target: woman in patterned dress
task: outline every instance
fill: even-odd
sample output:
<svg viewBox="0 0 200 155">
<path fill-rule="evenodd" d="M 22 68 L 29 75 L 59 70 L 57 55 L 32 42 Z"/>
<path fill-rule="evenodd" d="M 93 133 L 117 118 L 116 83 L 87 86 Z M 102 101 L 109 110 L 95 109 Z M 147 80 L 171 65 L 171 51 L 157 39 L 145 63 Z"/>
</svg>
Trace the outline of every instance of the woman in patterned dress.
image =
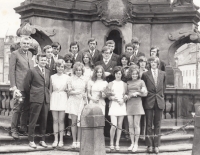
<svg viewBox="0 0 200 155">
<path fill-rule="evenodd" d="M 113 73 L 115 77 L 115 80 L 109 83 L 108 88 L 108 89 L 110 92 L 111 96 L 109 96 L 110 104 L 109 112 L 108 115 L 110 115 L 111 119 L 111 123 L 120 128 L 122 128 L 122 125 L 124 117 L 124 116 L 128 115 L 126 113 L 126 102 L 125 104 L 127 97 L 126 93 L 127 91 L 127 84 L 121 80 L 123 72 L 122 69 L 122 67 L 118 66 L 117 65 L 114 69 Z M 110 148 L 111 150 L 114 149 L 114 140 L 116 129 L 114 126 L 111 126 L 110 133 Z M 116 145 L 115 149 L 118 150 L 120 149 L 119 145 L 119 141 L 121 136 L 121 130 L 117 130 Z"/>
<path fill-rule="evenodd" d="M 81 117 L 80 116 L 86 102 L 86 82 L 83 76 L 84 72 L 84 66 L 82 63 L 78 62 L 76 62 L 73 67 L 73 76 L 69 82 L 68 86 L 68 90 L 69 98 L 67 102 L 67 104 L 65 112 L 69 114 L 70 114 L 72 120 L 72 124 L 74 124 L 79 120 L 77 119 Z M 80 148 L 80 136 L 81 132 L 80 127 L 78 127 L 77 125 L 71 128 L 72 132 L 73 141 L 72 146 L 74 148 Z"/>
<path fill-rule="evenodd" d="M 88 97 L 90 100 L 89 104 L 95 104 L 99 106 L 102 110 L 102 112 L 105 116 L 105 104 L 106 106 L 105 100 L 104 98 L 106 97 L 105 92 L 105 90 L 108 84 L 106 80 L 105 82 L 105 74 L 104 70 L 102 66 L 98 65 L 99 66 L 96 66 L 93 73 L 92 78 L 89 82 L 88 85 Z"/>
<path fill-rule="evenodd" d="M 129 132 L 133 133 L 130 135 L 132 144 L 131 145 L 128 149 L 129 151 L 136 152 L 138 148 L 138 141 L 140 133 L 140 123 L 141 115 L 145 115 L 144 110 L 142 104 L 141 96 L 146 96 L 147 94 L 147 90 L 144 81 L 140 79 L 139 72 L 139 70 L 134 67 L 130 67 L 129 69 L 128 76 L 132 78 L 132 80 L 128 81 L 127 84 L 128 94 L 127 109 L 127 113 L 129 125 Z M 136 135 L 131 135 L 134 134 Z"/>
<path fill-rule="evenodd" d="M 57 132 L 61 130 L 64 130 L 64 124 L 65 112 L 65 108 L 67 101 L 67 92 L 66 94 L 67 85 L 69 78 L 69 76 L 65 74 L 63 74 L 64 70 L 64 60 L 60 59 L 59 59 L 55 62 L 56 66 L 57 73 L 51 76 L 50 89 L 51 96 L 50 101 L 50 110 L 52 111 L 53 121 L 53 128 L 54 132 Z M 60 140 L 58 145 L 58 134 L 55 134 L 54 137 L 55 137 L 54 141 L 52 145 L 54 147 L 58 146 L 61 147 L 63 146 L 63 132 L 60 132 Z"/>
</svg>

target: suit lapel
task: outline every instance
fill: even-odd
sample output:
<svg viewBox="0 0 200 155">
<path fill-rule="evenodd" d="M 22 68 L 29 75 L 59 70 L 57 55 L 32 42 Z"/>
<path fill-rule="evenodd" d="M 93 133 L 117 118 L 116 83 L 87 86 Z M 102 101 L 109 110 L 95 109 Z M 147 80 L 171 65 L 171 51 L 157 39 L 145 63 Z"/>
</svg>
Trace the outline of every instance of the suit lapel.
<svg viewBox="0 0 200 155">
<path fill-rule="evenodd" d="M 26 55 L 21 48 L 19 52 L 22 57 L 27 61 L 28 61 L 28 59 Z"/>
<path fill-rule="evenodd" d="M 36 69 L 40 76 L 44 79 L 44 77 L 41 71 L 37 65 Z M 45 73 L 45 75 L 46 75 L 46 74 Z"/>
<path fill-rule="evenodd" d="M 97 58 L 98 51 L 95 49 L 94 53 L 92 57 L 94 59 L 96 56 Z"/>
<path fill-rule="evenodd" d="M 157 86 L 158 88 L 160 81 L 163 79 L 161 78 L 162 74 L 161 71 L 158 69 L 158 73 L 157 82 Z"/>
<path fill-rule="evenodd" d="M 108 63 L 106 63 L 108 64 L 104 66 L 106 66 L 105 69 L 106 70 L 110 67 L 112 63 L 111 58 Z M 104 64 L 105 64 L 105 63 L 104 62 Z"/>
<path fill-rule="evenodd" d="M 146 73 L 149 73 L 147 75 L 149 76 L 147 76 L 155 87 L 156 87 L 155 84 L 153 76 L 151 70 L 150 70 Z"/>
<path fill-rule="evenodd" d="M 28 51 L 27 53 L 28 55 L 28 59 L 29 65 L 30 67 L 30 63 L 31 64 L 33 60 L 32 61 L 32 56 L 31 52 Z"/>
</svg>

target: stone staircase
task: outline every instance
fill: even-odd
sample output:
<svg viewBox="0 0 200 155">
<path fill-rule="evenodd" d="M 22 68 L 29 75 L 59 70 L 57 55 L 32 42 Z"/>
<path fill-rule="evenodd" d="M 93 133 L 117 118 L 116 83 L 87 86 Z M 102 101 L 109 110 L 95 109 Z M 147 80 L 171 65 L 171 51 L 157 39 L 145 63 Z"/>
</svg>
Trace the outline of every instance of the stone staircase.
<svg viewBox="0 0 200 155">
<path fill-rule="evenodd" d="M 161 137 L 161 143 L 160 152 L 170 152 L 185 151 L 192 150 L 193 137 L 194 127 L 193 125 L 189 125 L 191 126 L 187 126 L 184 130 L 179 130 L 176 132 L 172 134 L 164 136 Z M 8 132 L 1 128 L 0 129 L 0 154 L 3 153 L 10 153 L 23 152 L 42 151 L 53 150 L 52 146 L 51 145 L 53 141 L 53 136 L 48 137 L 47 136 L 46 141 L 49 146 L 48 148 L 43 148 L 38 145 L 38 146 L 37 149 L 33 149 L 28 146 L 28 141 L 27 136 L 23 136 L 18 140 L 13 139 L 9 134 Z M 65 146 L 62 148 L 56 148 L 57 150 L 74 151 L 78 152 L 80 150 L 76 149 L 71 149 L 72 139 L 71 137 L 64 136 L 64 142 Z M 120 141 L 120 149 L 121 150 L 116 152 L 119 153 L 128 153 L 127 149 L 130 145 L 130 139 L 126 139 L 122 137 Z M 11 117 L 5 116 L 0 116 L 0 126 L 2 126 L 6 128 L 10 127 L 10 125 Z M 164 122 L 161 129 L 162 133 L 167 133 L 171 131 L 179 128 L 181 126 L 174 126 L 167 124 L 167 126 Z M 144 153 L 146 152 L 146 148 L 145 143 L 143 140 L 139 140 L 139 146 L 138 153 Z M 108 153 L 113 153 L 117 151 L 111 151 L 110 152 L 109 145 L 109 138 L 105 137 L 106 151 Z M 40 138 L 36 138 L 35 141 L 37 145 L 38 143 Z"/>
</svg>

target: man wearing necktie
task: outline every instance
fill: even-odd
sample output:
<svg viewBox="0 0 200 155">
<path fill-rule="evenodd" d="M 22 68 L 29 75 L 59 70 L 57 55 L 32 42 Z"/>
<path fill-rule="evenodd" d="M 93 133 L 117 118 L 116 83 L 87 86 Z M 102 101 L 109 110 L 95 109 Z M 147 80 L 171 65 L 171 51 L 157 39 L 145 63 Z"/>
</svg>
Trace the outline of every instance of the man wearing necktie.
<svg viewBox="0 0 200 155">
<path fill-rule="evenodd" d="M 144 98 L 144 106 L 146 118 L 146 135 L 159 135 L 160 133 L 162 114 L 165 107 L 164 94 L 166 86 L 165 80 L 166 78 L 165 72 L 162 71 L 158 69 L 159 64 L 159 60 L 154 57 L 149 57 L 148 61 L 150 65 L 150 70 L 142 74 L 142 78 L 141 78 L 145 83 L 148 91 L 148 95 Z M 145 140 L 148 147 L 147 150 L 150 153 L 154 152 L 159 154 L 160 137 L 161 136 L 149 137 L 147 136 Z M 152 124 L 154 124 L 154 129 L 152 129 Z"/>
<path fill-rule="evenodd" d="M 61 50 L 61 45 L 57 42 L 53 42 L 51 46 L 52 46 L 53 52 L 53 57 L 54 61 L 57 61 L 59 59 L 63 59 L 63 57 L 62 56 L 58 54 Z"/>
<path fill-rule="evenodd" d="M 40 122 L 40 134 L 45 134 L 46 132 L 47 119 L 49 106 L 50 98 L 49 90 L 50 82 L 50 72 L 47 68 L 46 70 L 45 68 L 47 61 L 46 55 L 42 54 L 44 55 L 39 54 L 37 57 L 38 62 L 38 66 L 35 67 L 29 70 L 26 76 L 24 84 L 24 89 L 28 94 L 30 91 L 30 110 L 29 127 L 28 132 L 29 146 L 33 148 L 37 147 L 34 141 L 35 127 L 38 120 L 39 118 Z M 44 147 L 48 147 L 47 146 L 45 142 L 45 136 L 40 138 L 42 139 L 41 140 L 38 144 Z"/>
<path fill-rule="evenodd" d="M 100 61 L 101 56 L 101 52 L 97 49 L 96 50 L 97 42 L 95 38 L 90 38 L 88 41 L 88 47 L 90 48 L 83 52 L 89 52 L 92 58 L 93 63 L 98 62 L 96 61 Z"/>
<path fill-rule="evenodd" d="M 17 50 L 12 52 L 11 55 L 9 63 L 9 71 L 10 81 L 10 85 L 13 91 L 20 90 L 21 93 L 24 98 L 22 102 L 15 101 L 14 105 L 12 118 L 11 127 L 11 136 L 17 139 L 19 138 L 18 131 L 17 132 L 18 124 L 18 120 L 20 116 L 20 131 L 24 133 L 27 132 L 27 124 L 29 108 L 29 95 L 24 92 L 24 88 L 23 85 L 25 77 L 29 69 L 34 67 L 34 63 L 32 60 L 32 54 L 29 50 L 31 38 L 29 37 L 22 37 L 20 43 L 20 48 Z"/>
</svg>

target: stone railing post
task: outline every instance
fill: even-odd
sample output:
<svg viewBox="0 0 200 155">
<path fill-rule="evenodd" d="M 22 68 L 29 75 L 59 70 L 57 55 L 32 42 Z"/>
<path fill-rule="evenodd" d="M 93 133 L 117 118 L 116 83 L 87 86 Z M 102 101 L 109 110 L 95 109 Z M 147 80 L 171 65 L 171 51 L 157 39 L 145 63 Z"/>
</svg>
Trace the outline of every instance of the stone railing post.
<svg viewBox="0 0 200 155">
<path fill-rule="evenodd" d="M 192 155 L 199 155 L 200 151 L 200 99 L 196 99 L 195 106 L 195 122 L 194 137 L 193 142 Z"/>
<path fill-rule="evenodd" d="M 82 129 L 81 136 L 81 142 L 80 155 L 106 155 L 105 147 L 104 132 L 105 121 L 105 117 L 102 112 L 101 108 L 96 105 L 92 104 L 88 104 L 84 109 L 81 116 L 81 131 Z"/>
</svg>

